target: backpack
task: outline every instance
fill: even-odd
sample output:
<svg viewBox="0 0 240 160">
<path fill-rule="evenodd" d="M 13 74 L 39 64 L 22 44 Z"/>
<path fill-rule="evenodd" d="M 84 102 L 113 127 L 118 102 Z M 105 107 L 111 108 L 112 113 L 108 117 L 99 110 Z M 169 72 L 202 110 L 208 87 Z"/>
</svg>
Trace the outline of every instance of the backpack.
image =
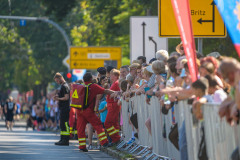
<svg viewBox="0 0 240 160">
<path fill-rule="evenodd" d="M 71 91 L 72 89 L 72 94 L 71 99 L 70 106 L 77 109 L 86 109 L 89 105 L 88 101 L 88 97 L 90 93 L 90 91 L 89 87 L 92 83 L 87 84 L 89 85 L 81 84 L 72 84 Z"/>
</svg>

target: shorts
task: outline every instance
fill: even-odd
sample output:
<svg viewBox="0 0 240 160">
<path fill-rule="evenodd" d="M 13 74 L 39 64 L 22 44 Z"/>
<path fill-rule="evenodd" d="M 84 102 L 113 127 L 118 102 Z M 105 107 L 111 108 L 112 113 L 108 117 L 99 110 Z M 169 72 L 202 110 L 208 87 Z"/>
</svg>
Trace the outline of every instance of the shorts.
<svg viewBox="0 0 240 160">
<path fill-rule="evenodd" d="M 54 124 L 55 120 L 55 117 L 50 117 L 51 120 Z"/>
<path fill-rule="evenodd" d="M 17 109 L 16 112 L 16 114 L 20 114 L 20 109 Z"/>
<path fill-rule="evenodd" d="M 37 117 L 37 121 L 38 123 L 42 123 L 43 119 L 42 117 Z"/>
<path fill-rule="evenodd" d="M 12 122 L 13 120 L 13 113 L 12 115 L 8 115 L 7 113 L 6 120 L 7 121 L 8 121 Z"/>
<path fill-rule="evenodd" d="M 48 112 L 45 112 L 45 120 L 48 121 L 50 116 Z"/>
<path fill-rule="evenodd" d="M 32 115 L 32 120 L 36 121 L 34 120 L 36 120 L 36 116 L 33 117 Z"/>
</svg>

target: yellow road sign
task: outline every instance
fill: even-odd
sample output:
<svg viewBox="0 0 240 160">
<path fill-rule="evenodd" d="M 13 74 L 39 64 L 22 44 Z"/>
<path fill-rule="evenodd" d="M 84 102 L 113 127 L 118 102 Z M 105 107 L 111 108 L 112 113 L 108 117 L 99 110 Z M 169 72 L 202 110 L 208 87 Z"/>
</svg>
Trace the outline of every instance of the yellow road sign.
<svg viewBox="0 0 240 160">
<path fill-rule="evenodd" d="M 226 29 L 223 21 L 221 17 L 213 0 L 189 0 L 190 6 L 190 10 L 192 21 L 193 33 L 195 37 L 226 37 Z M 176 20 L 174 14 L 173 8 L 171 2 L 171 0 L 159 0 L 159 36 L 162 37 L 179 37 L 180 35 L 178 29 Z"/>
<path fill-rule="evenodd" d="M 110 65 L 114 67 L 119 68 L 121 67 L 121 60 L 122 56 L 121 51 L 121 47 L 71 47 L 70 50 L 70 68 L 73 69 L 96 69 L 99 67 L 107 66 Z"/>
</svg>

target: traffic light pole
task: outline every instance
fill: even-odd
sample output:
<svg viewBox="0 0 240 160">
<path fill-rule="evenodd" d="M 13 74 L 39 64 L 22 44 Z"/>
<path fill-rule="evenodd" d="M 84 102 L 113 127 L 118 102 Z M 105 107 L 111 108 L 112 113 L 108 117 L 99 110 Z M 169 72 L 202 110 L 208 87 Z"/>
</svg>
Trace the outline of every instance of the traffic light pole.
<svg viewBox="0 0 240 160">
<path fill-rule="evenodd" d="M 1 16 L 0 14 L 0 19 L 5 19 L 20 20 L 34 21 L 39 22 L 44 22 L 50 24 L 56 28 L 62 35 L 63 36 L 66 43 L 67 44 L 68 54 L 70 57 L 70 49 L 71 43 L 69 38 L 64 29 L 58 25 L 58 24 L 53 21 L 48 19 L 49 18 L 41 17 L 32 17 L 16 16 Z M 70 72 L 70 68 L 71 67 L 67 66 L 68 68 L 68 72 Z"/>
</svg>

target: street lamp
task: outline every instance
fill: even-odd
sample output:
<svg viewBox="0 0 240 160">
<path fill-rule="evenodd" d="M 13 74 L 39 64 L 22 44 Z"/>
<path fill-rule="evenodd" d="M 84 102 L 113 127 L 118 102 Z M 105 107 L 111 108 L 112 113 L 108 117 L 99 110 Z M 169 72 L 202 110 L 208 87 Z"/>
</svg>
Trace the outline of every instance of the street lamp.
<svg viewBox="0 0 240 160">
<path fill-rule="evenodd" d="M 5 19 L 20 20 L 26 20 L 30 21 L 43 22 L 53 25 L 62 35 L 63 36 L 67 46 L 68 52 L 69 57 L 70 55 L 70 49 L 71 43 L 68 36 L 63 28 L 58 25 L 58 24 L 51 20 L 50 20 L 46 17 L 33 17 L 17 16 L 4 16 L 0 15 L 0 19 Z M 68 67 L 68 72 L 70 72 L 70 70 L 69 66 L 65 65 Z"/>
</svg>

